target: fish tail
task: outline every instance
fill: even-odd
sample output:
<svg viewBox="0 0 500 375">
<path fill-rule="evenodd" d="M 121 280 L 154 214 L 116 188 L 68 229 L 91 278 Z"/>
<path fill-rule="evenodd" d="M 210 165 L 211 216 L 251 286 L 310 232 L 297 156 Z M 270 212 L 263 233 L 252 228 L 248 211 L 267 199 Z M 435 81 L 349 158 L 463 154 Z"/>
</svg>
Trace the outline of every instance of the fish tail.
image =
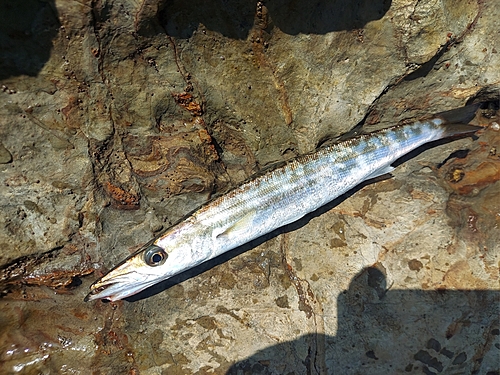
<svg viewBox="0 0 500 375">
<path fill-rule="evenodd" d="M 443 121 L 441 125 L 444 132 L 443 137 L 451 137 L 470 134 L 474 133 L 482 128 L 481 127 L 467 124 L 475 117 L 477 111 L 482 103 L 477 103 L 475 104 L 469 105 L 459 108 L 439 113 L 433 116 Z"/>
</svg>

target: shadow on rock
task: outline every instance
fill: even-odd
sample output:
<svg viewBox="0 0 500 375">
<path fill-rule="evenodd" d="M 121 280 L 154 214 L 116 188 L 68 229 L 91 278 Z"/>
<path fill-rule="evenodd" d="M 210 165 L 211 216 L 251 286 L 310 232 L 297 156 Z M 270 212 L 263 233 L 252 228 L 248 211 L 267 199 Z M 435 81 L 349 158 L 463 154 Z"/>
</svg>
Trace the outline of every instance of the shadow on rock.
<svg viewBox="0 0 500 375">
<path fill-rule="evenodd" d="M 273 23 L 282 31 L 287 34 L 296 35 L 300 33 L 307 34 L 325 34 L 334 31 L 351 30 L 363 28 L 369 22 L 382 18 L 391 6 L 391 0 L 378 0 L 374 1 L 366 0 L 329 0 L 311 2 L 298 0 L 292 1 L 282 0 L 266 2 Z"/>
<path fill-rule="evenodd" d="M 0 0 L 0 80 L 13 76 L 25 75 L 36 76 L 48 60 L 52 49 L 52 41 L 57 34 L 60 25 L 56 8 L 53 0 L 44 1 L 36 0 Z"/>
<path fill-rule="evenodd" d="M 498 374 L 495 369 L 500 368 L 498 319 L 500 312 L 499 301 L 500 295 L 499 291 L 469 290 L 445 290 L 435 291 L 413 290 L 388 290 L 383 269 L 367 268 L 358 274 L 352 281 L 348 290 L 338 296 L 338 311 L 324 311 L 325 318 L 337 315 L 338 323 L 337 335 L 307 334 L 292 341 L 284 342 L 260 351 L 232 366 L 227 374 L 362 374 L 399 374 L 406 373 L 429 374 Z"/>
<path fill-rule="evenodd" d="M 237 1 L 218 0 L 214 1 L 195 0 L 188 3 L 181 0 L 165 2 L 159 15 L 159 21 L 164 27 L 168 35 L 183 38 L 190 38 L 194 31 L 198 29 L 199 24 L 203 24 L 207 29 L 218 32 L 227 37 L 235 39 L 246 39 L 250 31 L 259 20 L 263 20 L 262 28 L 269 30 L 275 26 L 285 33 L 295 35 L 300 33 L 307 34 L 323 34 L 334 31 L 349 30 L 363 28 L 368 22 L 382 18 L 391 5 L 391 0 L 359 0 L 355 1 L 347 0 L 321 0 L 312 2 L 301 0 L 288 1 L 282 0 L 260 2 L 243 0 Z"/>
</svg>

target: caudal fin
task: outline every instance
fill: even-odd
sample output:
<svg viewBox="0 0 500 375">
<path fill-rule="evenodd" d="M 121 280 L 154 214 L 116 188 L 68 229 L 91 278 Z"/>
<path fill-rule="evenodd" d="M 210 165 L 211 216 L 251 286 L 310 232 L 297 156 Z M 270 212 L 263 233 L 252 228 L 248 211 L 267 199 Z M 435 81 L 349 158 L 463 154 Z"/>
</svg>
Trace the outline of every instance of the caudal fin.
<svg viewBox="0 0 500 375">
<path fill-rule="evenodd" d="M 481 103 L 474 104 L 459 108 L 439 113 L 432 117 L 443 120 L 443 125 L 445 129 L 445 137 L 450 137 L 469 134 L 473 133 L 481 129 L 481 127 L 467 124 L 475 117 L 477 111 L 480 107 Z"/>
<path fill-rule="evenodd" d="M 447 123 L 464 123 L 466 124 L 471 121 L 474 117 L 481 104 L 482 103 L 474 103 L 476 104 L 468 105 L 463 107 L 450 110 L 438 113 L 434 116 L 440 118 Z"/>
</svg>

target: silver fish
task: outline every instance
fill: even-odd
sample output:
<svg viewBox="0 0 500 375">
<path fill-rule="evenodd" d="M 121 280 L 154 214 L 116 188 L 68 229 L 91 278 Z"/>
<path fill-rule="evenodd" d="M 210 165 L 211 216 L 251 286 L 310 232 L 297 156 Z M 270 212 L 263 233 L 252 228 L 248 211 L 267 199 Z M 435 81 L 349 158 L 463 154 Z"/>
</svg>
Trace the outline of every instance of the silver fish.
<svg viewBox="0 0 500 375">
<path fill-rule="evenodd" d="M 196 266 L 287 224 L 291 223 L 331 201 L 366 180 L 389 173 L 393 170 L 392 163 L 409 152 L 426 143 L 444 138 L 474 133 L 480 128 L 466 124 L 474 117 L 479 105 L 473 105 L 441 113 L 411 124 L 395 126 L 340 142 L 310 154 L 299 157 L 251 180 L 202 206 L 125 260 L 100 279 L 92 284 L 90 293 L 86 296 L 85 301 L 100 299 L 116 301 L 137 293 L 159 282 Z"/>
</svg>

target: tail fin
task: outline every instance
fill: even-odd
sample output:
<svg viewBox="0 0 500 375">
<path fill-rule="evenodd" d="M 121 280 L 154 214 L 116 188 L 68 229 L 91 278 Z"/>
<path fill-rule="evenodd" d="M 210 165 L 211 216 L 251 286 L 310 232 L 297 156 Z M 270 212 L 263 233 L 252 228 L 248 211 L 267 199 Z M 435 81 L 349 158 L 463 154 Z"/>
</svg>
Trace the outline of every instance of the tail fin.
<svg viewBox="0 0 500 375">
<path fill-rule="evenodd" d="M 475 104 L 469 105 L 463 107 L 441 112 L 434 116 L 440 118 L 447 123 L 464 123 L 466 124 L 471 121 L 474 117 L 481 104 L 480 102 Z"/>
<path fill-rule="evenodd" d="M 480 107 L 481 103 L 474 104 L 459 108 L 439 113 L 432 117 L 443 120 L 443 125 L 445 130 L 444 137 L 450 137 L 464 135 L 473 133 L 483 128 L 482 127 L 467 124 L 475 117 L 477 111 Z"/>
</svg>

